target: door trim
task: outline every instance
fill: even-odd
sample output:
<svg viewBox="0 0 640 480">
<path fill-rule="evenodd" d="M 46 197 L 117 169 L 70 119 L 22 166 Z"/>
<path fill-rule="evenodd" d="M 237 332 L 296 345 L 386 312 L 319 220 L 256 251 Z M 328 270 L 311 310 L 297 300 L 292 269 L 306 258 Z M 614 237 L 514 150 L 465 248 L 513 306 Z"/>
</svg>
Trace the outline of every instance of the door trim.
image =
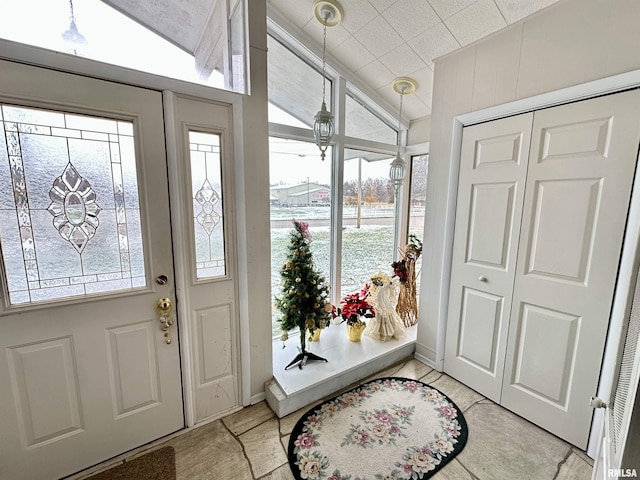
<svg viewBox="0 0 640 480">
<path fill-rule="evenodd" d="M 474 124 L 604 95 L 640 87 L 640 70 L 635 70 L 504 104 L 456 116 L 453 121 L 452 146 L 449 157 L 449 183 L 447 190 L 445 217 L 445 240 L 444 244 L 442 286 L 438 301 L 440 307 L 437 322 L 437 336 L 435 358 L 435 368 L 443 371 L 449 295 L 453 254 L 453 246 L 458 180 L 459 175 L 463 128 Z M 635 234 L 640 232 L 640 175 L 635 176 L 631 197 L 632 201 L 622 248 L 621 265 L 630 264 L 620 269 L 616 286 L 609 329 L 605 349 L 597 395 L 603 399 L 609 399 L 613 385 L 620 340 L 623 329 L 624 317 L 621 313 L 625 311 L 629 302 L 633 295 L 634 281 L 632 273 L 636 250 L 640 248 L 640 238 Z M 604 413 L 596 409 L 592 422 L 587 452 L 593 459 L 597 455 L 599 435 L 604 425 Z"/>
</svg>

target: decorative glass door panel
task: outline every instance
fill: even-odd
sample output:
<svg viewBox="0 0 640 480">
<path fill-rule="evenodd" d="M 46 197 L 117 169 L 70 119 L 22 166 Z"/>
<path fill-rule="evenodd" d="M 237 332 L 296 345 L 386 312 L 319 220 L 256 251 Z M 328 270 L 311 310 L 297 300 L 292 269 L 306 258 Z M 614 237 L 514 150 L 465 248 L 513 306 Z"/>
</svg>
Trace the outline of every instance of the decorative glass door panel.
<svg viewBox="0 0 640 480">
<path fill-rule="evenodd" d="M 134 126 L 133 122 L 2 104 L 0 110 L 0 241 L 10 305 L 22 305 L 73 297 L 135 289 L 146 286 L 135 156 Z"/>
<path fill-rule="evenodd" d="M 220 135 L 216 134 L 189 131 L 189 145 L 193 207 L 195 252 L 196 258 L 196 278 L 200 280 L 226 275 L 223 211 L 222 174 L 220 148 Z"/>
</svg>

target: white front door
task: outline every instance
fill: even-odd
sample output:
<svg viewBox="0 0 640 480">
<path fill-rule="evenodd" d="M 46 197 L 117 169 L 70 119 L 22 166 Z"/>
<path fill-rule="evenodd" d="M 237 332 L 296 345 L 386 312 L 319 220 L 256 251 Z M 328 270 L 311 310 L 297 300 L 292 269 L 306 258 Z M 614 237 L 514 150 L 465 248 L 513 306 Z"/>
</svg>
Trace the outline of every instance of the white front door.
<svg viewBox="0 0 640 480">
<path fill-rule="evenodd" d="M 0 61 L 0 239 L 2 250 L 2 305 L 0 325 L 0 478 L 23 479 L 60 478 L 184 427 L 178 338 L 175 322 L 164 332 L 155 306 L 158 299 L 167 298 L 175 304 L 173 265 L 167 184 L 162 95 L 158 92 L 17 64 Z"/>
</svg>

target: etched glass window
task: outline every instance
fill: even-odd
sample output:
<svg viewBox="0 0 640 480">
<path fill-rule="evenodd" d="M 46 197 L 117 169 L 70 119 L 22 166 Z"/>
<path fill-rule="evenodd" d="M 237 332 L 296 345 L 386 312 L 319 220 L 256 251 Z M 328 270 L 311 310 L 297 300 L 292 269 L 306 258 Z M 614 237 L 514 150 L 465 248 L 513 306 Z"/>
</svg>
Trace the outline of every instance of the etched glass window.
<svg viewBox="0 0 640 480">
<path fill-rule="evenodd" d="M 220 136 L 216 134 L 189 131 L 189 140 L 194 224 L 194 235 L 196 259 L 196 279 L 203 279 L 226 275 L 223 217 L 222 174 L 220 148 Z"/>
<path fill-rule="evenodd" d="M 19 305 L 140 288 L 146 286 L 136 168 L 133 123 L 97 117 L 0 104 L 0 245 L 10 304 Z"/>
</svg>

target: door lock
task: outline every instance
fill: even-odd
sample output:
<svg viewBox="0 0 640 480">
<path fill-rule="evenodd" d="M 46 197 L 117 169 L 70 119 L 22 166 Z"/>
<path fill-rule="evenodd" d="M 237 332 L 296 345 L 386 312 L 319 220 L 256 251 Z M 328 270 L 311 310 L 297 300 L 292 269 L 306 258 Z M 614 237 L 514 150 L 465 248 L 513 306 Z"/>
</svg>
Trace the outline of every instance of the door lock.
<svg viewBox="0 0 640 480">
<path fill-rule="evenodd" d="M 156 304 L 156 312 L 158 313 L 162 331 L 164 331 L 165 343 L 170 344 L 172 343 L 169 332 L 169 327 L 174 323 L 172 318 L 173 306 L 171 299 L 167 297 L 159 299 Z"/>
</svg>

